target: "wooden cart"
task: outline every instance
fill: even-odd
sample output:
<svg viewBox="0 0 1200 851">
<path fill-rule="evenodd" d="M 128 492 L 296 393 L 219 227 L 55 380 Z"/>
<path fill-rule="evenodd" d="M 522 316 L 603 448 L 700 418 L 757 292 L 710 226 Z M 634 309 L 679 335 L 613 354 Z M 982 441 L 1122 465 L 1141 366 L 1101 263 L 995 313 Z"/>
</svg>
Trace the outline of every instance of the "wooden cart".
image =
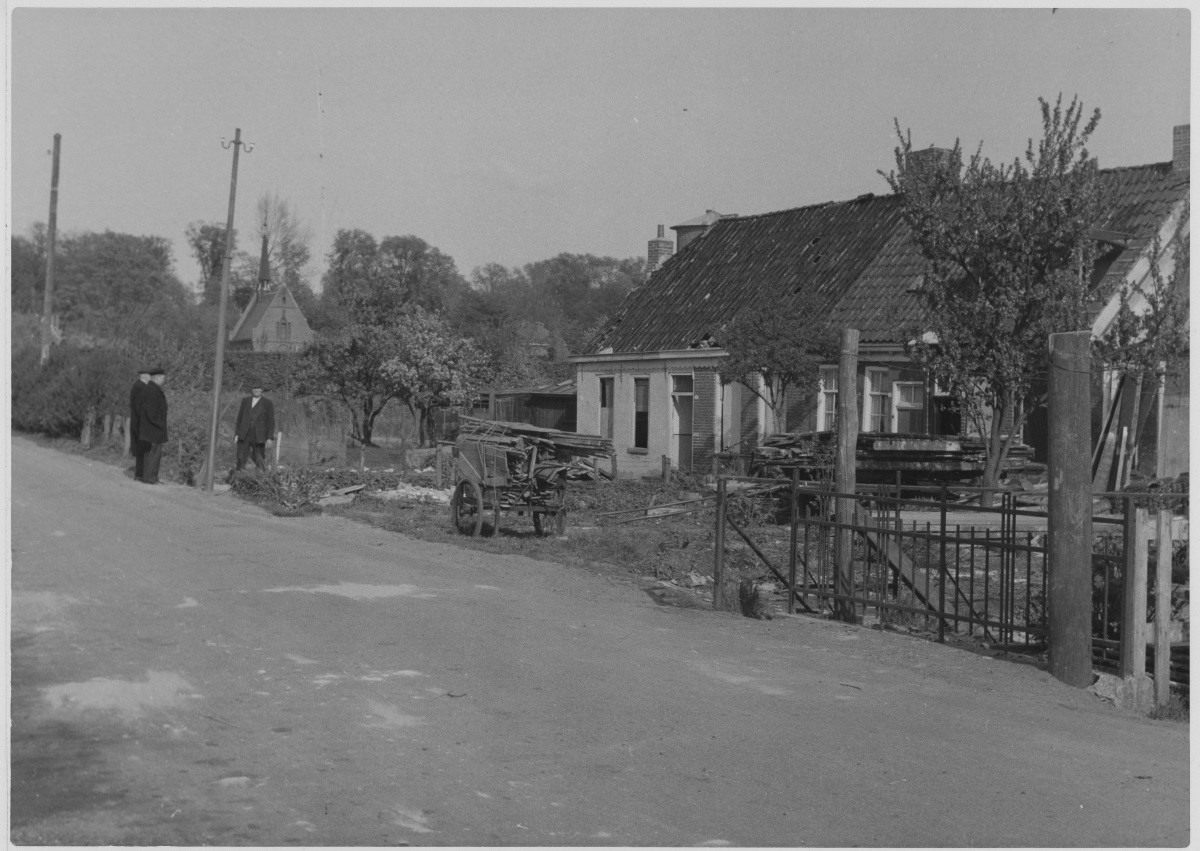
<svg viewBox="0 0 1200 851">
<path fill-rule="evenodd" d="M 490 520 L 491 534 L 498 533 L 501 512 L 531 515 L 534 528 L 538 534 L 564 534 L 566 522 L 566 466 L 548 460 L 539 464 L 537 444 L 526 446 L 521 439 L 490 435 L 461 436 L 453 448 L 456 482 L 450 504 L 451 520 L 457 532 L 473 536 L 481 535 L 485 519 Z"/>
</svg>

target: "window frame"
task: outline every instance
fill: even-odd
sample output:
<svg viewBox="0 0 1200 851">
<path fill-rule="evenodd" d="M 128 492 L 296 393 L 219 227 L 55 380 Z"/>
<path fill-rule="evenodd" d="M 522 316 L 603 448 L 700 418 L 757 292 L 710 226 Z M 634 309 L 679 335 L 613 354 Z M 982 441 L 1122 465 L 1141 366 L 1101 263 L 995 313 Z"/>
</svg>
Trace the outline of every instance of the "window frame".
<svg viewBox="0 0 1200 851">
<path fill-rule="evenodd" d="M 819 386 L 817 428 L 817 432 L 830 431 L 836 431 L 836 426 L 838 387 L 838 366 L 822 366 L 819 372 Z M 827 376 L 831 376 L 833 389 L 829 389 L 827 382 Z M 828 420 L 829 426 L 825 427 Z"/>
<path fill-rule="evenodd" d="M 863 394 L 862 431 L 869 433 L 887 433 L 891 430 L 893 404 L 891 370 L 887 367 L 866 367 L 864 371 Z M 872 403 L 875 397 L 880 397 L 885 400 L 886 407 L 884 412 L 878 416 L 873 412 Z M 879 429 L 872 428 L 878 418 Z"/>
<path fill-rule="evenodd" d="M 893 433 L 901 433 L 899 425 L 901 411 L 919 411 L 921 416 L 921 430 L 917 432 L 902 432 L 927 434 L 929 429 L 928 414 L 928 388 L 925 381 L 894 381 L 892 385 L 892 407 L 891 423 Z M 898 389 L 902 387 L 917 387 L 920 391 L 920 404 L 901 404 L 902 395 Z"/>
<path fill-rule="evenodd" d="M 649 450 L 650 390 L 650 376 L 634 376 L 633 381 L 633 396 L 632 415 L 633 439 L 631 444 L 632 448 Z M 645 387 L 644 409 L 639 411 L 638 389 L 641 385 Z"/>
<path fill-rule="evenodd" d="M 599 386 L 599 403 L 598 407 L 599 425 L 598 434 L 612 441 L 615 425 L 615 395 L 616 385 L 615 376 L 598 376 Z M 607 435 L 604 429 L 607 424 Z"/>
</svg>

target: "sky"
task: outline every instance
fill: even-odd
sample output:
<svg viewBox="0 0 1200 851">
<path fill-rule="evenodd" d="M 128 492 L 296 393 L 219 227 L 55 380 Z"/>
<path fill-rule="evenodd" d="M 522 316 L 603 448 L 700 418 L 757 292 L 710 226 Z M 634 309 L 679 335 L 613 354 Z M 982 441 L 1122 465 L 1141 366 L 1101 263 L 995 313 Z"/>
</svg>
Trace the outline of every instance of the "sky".
<svg viewBox="0 0 1200 851">
<path fill-rule="evenodd" d="M 980 145 L 992 159 L 1012 160 L 1040 130 L 1039 97 L 1076 96 L 1103 115 L 1091 147 L 1103 168 L 1170 160 L 1173 125 L 1189 123 L 1191 20 L 1189 8 L 923 8 L 687 7 L 359 8 L 277 7 L 55 8 L 9 4 L 9 226 L 15 235 L 48 220 L 53 136 L 62 135 L 58 213 L 59 233 L 109 230 L 171 239 L 179 278 L 194 286 L 200 273 L 183 236 L 190 222 L 226 222 L 233 152 L 221 146 L 237 129 L 254 148 L 239 157 L 235 226 L 243 238 L 256 232 L 255 201 L 276 193 L 311 232 L 312 283 L 318 291 L 326 254 L 338 229 L 361 228 L 377 237 L 414 234 L 453 258 L 463 275 L 489 262 L 514 267 L 569 251 L 621 258 L 643 256 L 660 223 L 668 228 L 711 210 L 749 215 L 890 190 L 878 172 L 894 167 L 895 121 L 921 146 Z"/>
</svg>

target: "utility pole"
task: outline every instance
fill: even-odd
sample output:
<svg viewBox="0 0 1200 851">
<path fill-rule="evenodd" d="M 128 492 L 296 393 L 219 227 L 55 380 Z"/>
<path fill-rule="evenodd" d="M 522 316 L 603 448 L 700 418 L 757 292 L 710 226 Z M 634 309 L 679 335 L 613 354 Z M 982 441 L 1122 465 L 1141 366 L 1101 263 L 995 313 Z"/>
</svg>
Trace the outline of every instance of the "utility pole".
<svg viewBox="0 0 1200 851">
<path fill-rule="evenodd" d="M 223 148 L 233 147 L 233 160 L 223 261 L 219 297 L 219 311 L 214 370 L 213 395 L 210 435 L 203 486 L 206 491 L 213 491 L 220 407 L 220 394 L 222 385 L 226 330 L 226 315 L 228 296 L 228 284 L 233 246 L 233 231 L 239 152 L 244 145 L 248 154 L 254 145 L 241 142 L 240 128 L 236 128 L 232 144 L 222 137 L 221 143 Z"/>
<path fill-rule="evenodd" d="M 41 325 L 41 342 L 40 365 L 44 366 L 48 360 L 50 351 L 52 332 L 54 269 L 56 249 L 56 239 L 58 192 L 61 133 L 54 134 L 50 204 L 46 269 L 45 280 L 43 314 Z"/>
<path fill-rule="evenodd" d="M 1049 628 L 1049 670 L 1052 676 L 1069 685 L 1085 688 L 1092 683 L 1092 652 L 1091 629 L 1092 603 L 1092 505 L 1090 463 L 1090 331 L 1049 334 L 1048 406 L 1049 410 L 1048 504 Z M 1140 647 L 1144 667 L 1145 645 Z"/>
<path fill-rule="evenodd" d="M 843 495 L 835 498 L 835 518 L 837 530 L 835 541 L 835 592 L 834 611 L 836 620 L 858 622 L 855 605 L 850 598 L 853 592 L 853 526 L 855 521 L 856 453 L 858 430 L 857 383 L 858 352 L 860 333 L 858 329 L 846 328 L 842 333 L 838 367 L 838 390 L 836 407 L 837 451 L 835 470 L 835 490 Z"/>
</svg>

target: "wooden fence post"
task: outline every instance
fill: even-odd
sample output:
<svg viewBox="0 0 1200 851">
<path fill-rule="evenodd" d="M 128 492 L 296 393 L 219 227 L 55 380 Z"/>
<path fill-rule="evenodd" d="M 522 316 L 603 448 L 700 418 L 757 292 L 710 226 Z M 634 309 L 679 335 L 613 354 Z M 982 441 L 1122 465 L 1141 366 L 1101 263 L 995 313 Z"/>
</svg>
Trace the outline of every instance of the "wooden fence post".
<svg viewBox="0 0 1200 851">
<path fill-rule="evenodd" d="M 727 481 L 721 477 L 717 482 L 717 489 L 714 549 L 713 598 L 713 609 L 718 610 L 724 610 L 724 580 L 725 532 L 727 504 Z"/>
<path fill-rule="evenodd" d="M 1154 663 L 1155 701 L 1157 705 L 1165 705 L 1170 699 L 1171 607 L 1171 583 L 1173 547 L 1171 511 L 1161 508 L 1157 513 L 1157 553 L 1155 595 L 1155 659 Z"/>
<path fill-rule="evenodd" d="M 1125 509 L 1125 558 L 1123 584 L 1123 600 L 1119 674 L 1124 677 L 1146 674 L 1147 623 L 1146 618 L 1148 577 L 1148 558 L 1147 511 L 1127 498 Z"/>
<path fill-rule="evenodd" d="M 665 454 L 661 456 L 661 473 L 662 481 L 665 485 L 670 482 L 671 474 L 671 464 L 669 456 Z"/>
<path fill-rule="evenodd" d="M 1086 437 L 1090 432 L 1090 331 L 1050 334 L 1049 342 L 1048 410 L 1049 414 L 1048 495 L 1049 637 L 1049 667 L 1051 675 L 1069 685 L 1085 688 L 1092 684 L 1092 515 L 1090 445 Z"/>
<path fill-rule="evenodd" d="M 835 543 L 835 592 L 834 611 L 836 620 L 855 621 L 855 606 L 849 599 L 853 591 L 853 532 L 851 528 L 855 518 L 856 450 L 858 427 L 857 386 L 857 370 L 859 330 L 847 328 L 843 330 L 839 360 L 836 428 L 838 437 L 835 477 L 835 490 L 844 495 L 835 498 L 835 517 L 837 528 Z"/>
</svg>

